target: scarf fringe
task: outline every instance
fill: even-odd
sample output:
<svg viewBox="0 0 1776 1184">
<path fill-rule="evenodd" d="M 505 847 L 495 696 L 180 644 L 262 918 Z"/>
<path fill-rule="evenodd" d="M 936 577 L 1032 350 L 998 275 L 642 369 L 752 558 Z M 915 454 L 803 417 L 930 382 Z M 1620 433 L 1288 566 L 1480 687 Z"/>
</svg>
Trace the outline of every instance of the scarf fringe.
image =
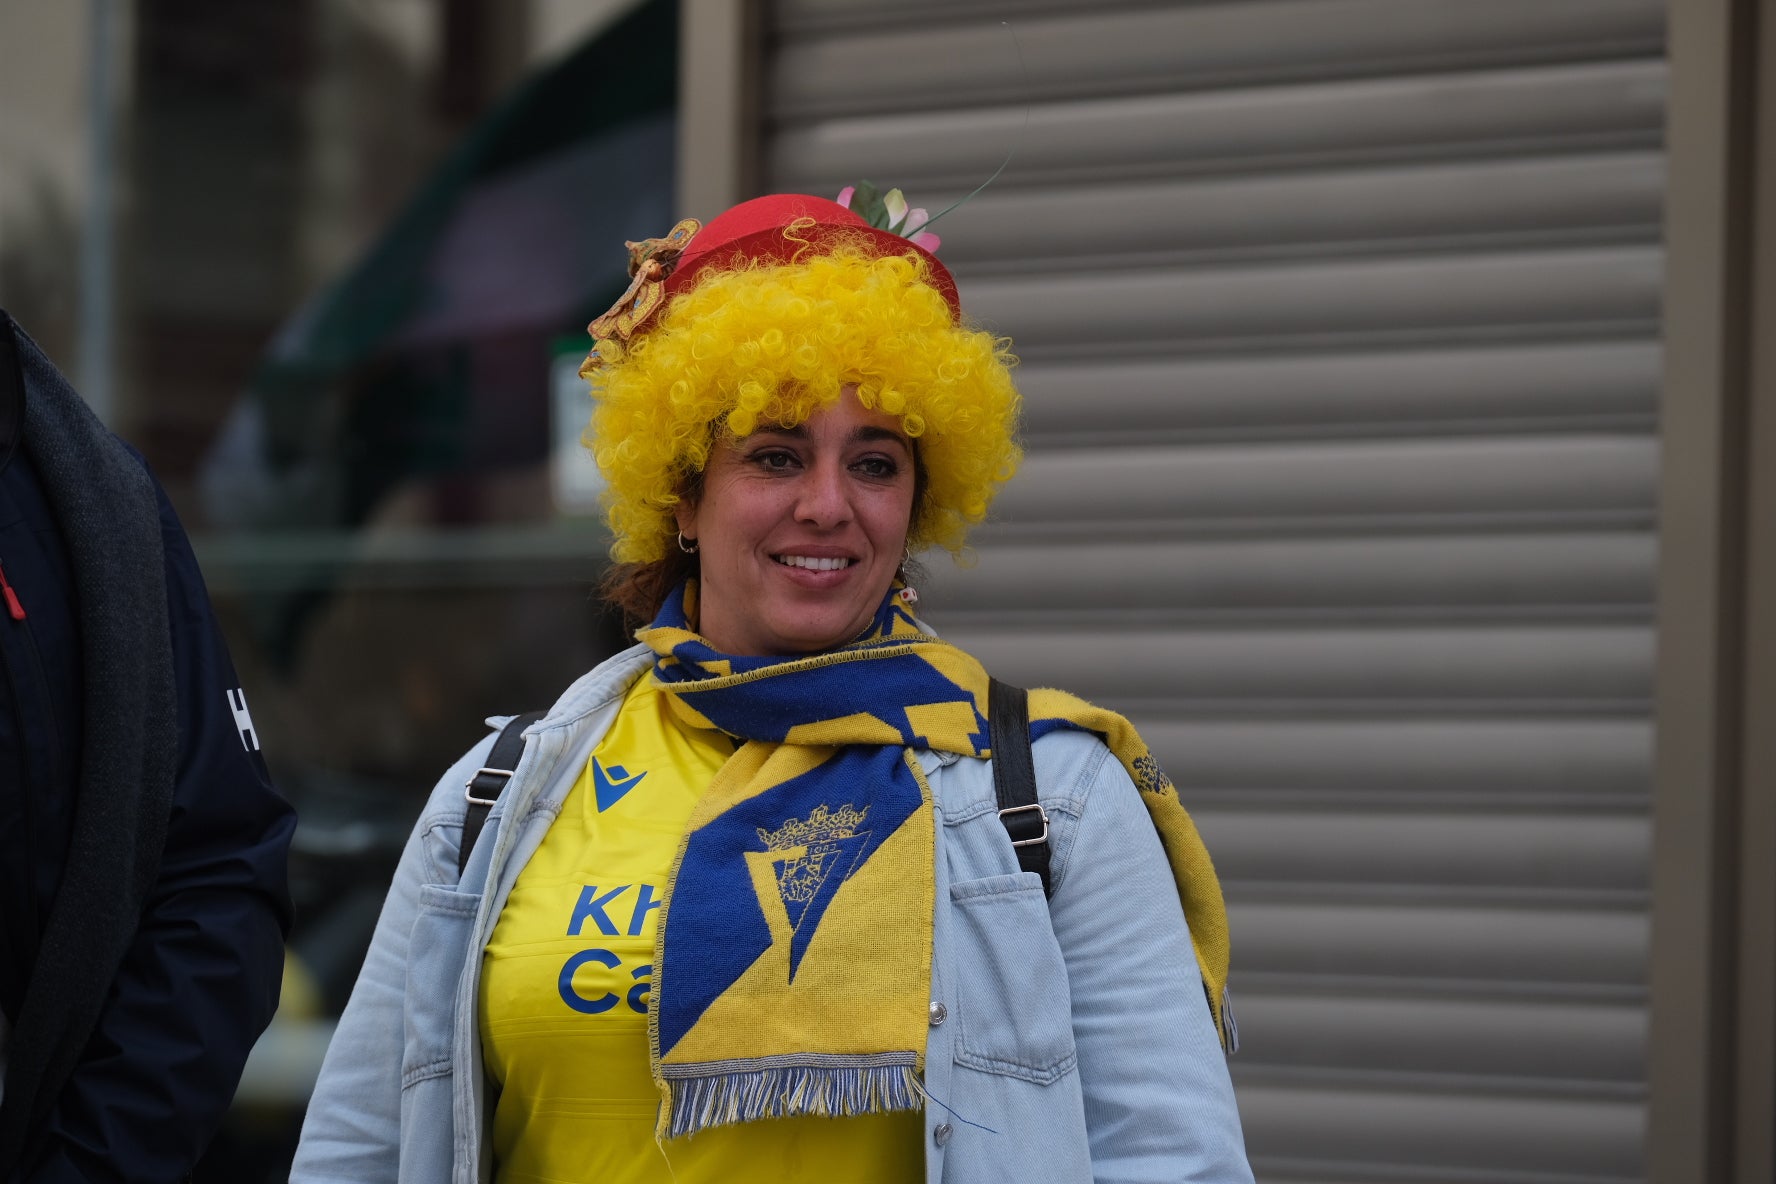
<svg viewBox="0 0 1776 1184">
<path fill-rule="evenodd" d="M 922 1109 L 922 1091 L 915 1068 L 907 1064 L 891 1065 L 832 1067 L 798 1065 L 666 1080 L 662 1124 L 665 1138 L 677 1138 L 719 1126 L 770 1118 L 798 1116 L 847 1117 L 880 1112 Z"/>
</svg>

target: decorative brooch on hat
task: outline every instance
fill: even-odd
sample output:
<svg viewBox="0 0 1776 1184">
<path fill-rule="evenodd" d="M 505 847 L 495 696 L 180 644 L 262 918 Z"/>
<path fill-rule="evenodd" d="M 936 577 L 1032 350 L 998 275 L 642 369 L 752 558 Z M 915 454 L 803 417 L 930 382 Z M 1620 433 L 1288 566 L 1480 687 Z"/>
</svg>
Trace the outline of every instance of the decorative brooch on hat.
<svg viewBox="0 0 1776 1184">
<path fill-rule="evenodd" d="M 683 219 L 665 237 L 625 242 L 630 254 L 629 271 L 633 282 L 610 309 L 590 323 L 588 331 L 595 344 L 587 363 L 592 366 L 599 364 L 596 342 L 614 339 L 627 343 L 637 330 L 645 324 L 665 300 L 665 280 L 671 273 L 684 249 L 703 225 L 697 219 Z"/>
</svg>

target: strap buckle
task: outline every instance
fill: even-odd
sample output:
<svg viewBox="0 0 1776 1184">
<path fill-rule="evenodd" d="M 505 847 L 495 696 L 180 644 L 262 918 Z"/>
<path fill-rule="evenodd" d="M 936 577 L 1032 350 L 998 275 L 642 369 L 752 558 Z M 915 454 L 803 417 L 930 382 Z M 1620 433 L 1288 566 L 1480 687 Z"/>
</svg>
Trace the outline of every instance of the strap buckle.
<svg viewBox="0 0 1776 1184">
<path fill-rule="evenodd" d="M 1001 809 L 998 813 L 999 817 L 1009 833 L 1013 835 L 1012 846 L 1016 848 L 1035 846 L 1046 843 L 1049 831 L 1049 817 L 1039 802 Z M 1004 821 L 1011 815 L 1025 814 L 1034 810 L 1041 825 L 1041 833 L 1033 837 L 1019 838 L 1015 837 L 1016 833 L 1011 823 Z M 1029 819 L 1019 819 L 1019 829 L 1025 829 Z"/>
<path fill-rule="evenodd" d="M 514 775 L 514 771 L 482 767 L 475 772 L 465 783 L 465 799 L 468 804 L 485 806 L 490 808 L 496 804 L 498 797 L 488 798 L 477 797 L 474 793 L 475 782 L 485 775 L 505 778 L 509 780 Z"/>
</svg>

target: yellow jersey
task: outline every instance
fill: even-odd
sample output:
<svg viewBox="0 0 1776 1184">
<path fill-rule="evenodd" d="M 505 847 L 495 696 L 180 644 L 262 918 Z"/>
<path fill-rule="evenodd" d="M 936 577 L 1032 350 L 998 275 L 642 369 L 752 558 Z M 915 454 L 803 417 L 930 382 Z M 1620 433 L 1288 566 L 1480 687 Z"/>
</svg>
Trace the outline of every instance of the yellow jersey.
<svg viewBox="0 0 1776 1184">
<path fill-rule="evenodd" d="M 650 1074 L 647 1017 L 657 919 L 690 810 L 735 747 L 724 733 L 687 728 L 676 719 L 652 680 L 644 676 L 631 688 L 612 726 L 597 746 L 537 851 L 519 874 L 485 950 L 478 1007 L 485 1066 L 495 1089 L 493 1144 L 495 1184 L 711 1184 L 718 1180 L 735 1184 L 910 1184 L 923 1179 L 922 1117 L 917 1111 L 844 1118 L 800 1116 L 719 1127 L 685 1139 L 656 1144 L 654 1127 L 660 1099 Z"/>
</svg>

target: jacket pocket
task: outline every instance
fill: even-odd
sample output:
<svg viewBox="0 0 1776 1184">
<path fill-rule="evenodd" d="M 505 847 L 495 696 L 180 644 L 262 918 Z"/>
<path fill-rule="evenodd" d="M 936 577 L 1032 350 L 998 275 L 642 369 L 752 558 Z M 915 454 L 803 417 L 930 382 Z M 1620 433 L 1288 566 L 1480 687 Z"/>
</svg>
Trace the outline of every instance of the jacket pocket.
<svg viewBox="0 0 1776 1184">
<path fill-rule="evenodd" d="M 955 921 L 958 1022 L 956 1063 L 980 1070 L 1048 1085 L 1072 1070 L 1076 1061 L 1066 969 L 1048 916 L 1048 903 L 1036 874 L 1020 872 L 955 883 L 949 888 Z"/>
<path fill-rule="evenodd" d="M 457 997 L 469 953 L 468 944 L 481 899 L 480 894 L 458 892 L 453 885 L 422 884 L 418 912 L 410 931 L 406 975 L 402 1088 L 450 1072 Z"/>
</svg>

